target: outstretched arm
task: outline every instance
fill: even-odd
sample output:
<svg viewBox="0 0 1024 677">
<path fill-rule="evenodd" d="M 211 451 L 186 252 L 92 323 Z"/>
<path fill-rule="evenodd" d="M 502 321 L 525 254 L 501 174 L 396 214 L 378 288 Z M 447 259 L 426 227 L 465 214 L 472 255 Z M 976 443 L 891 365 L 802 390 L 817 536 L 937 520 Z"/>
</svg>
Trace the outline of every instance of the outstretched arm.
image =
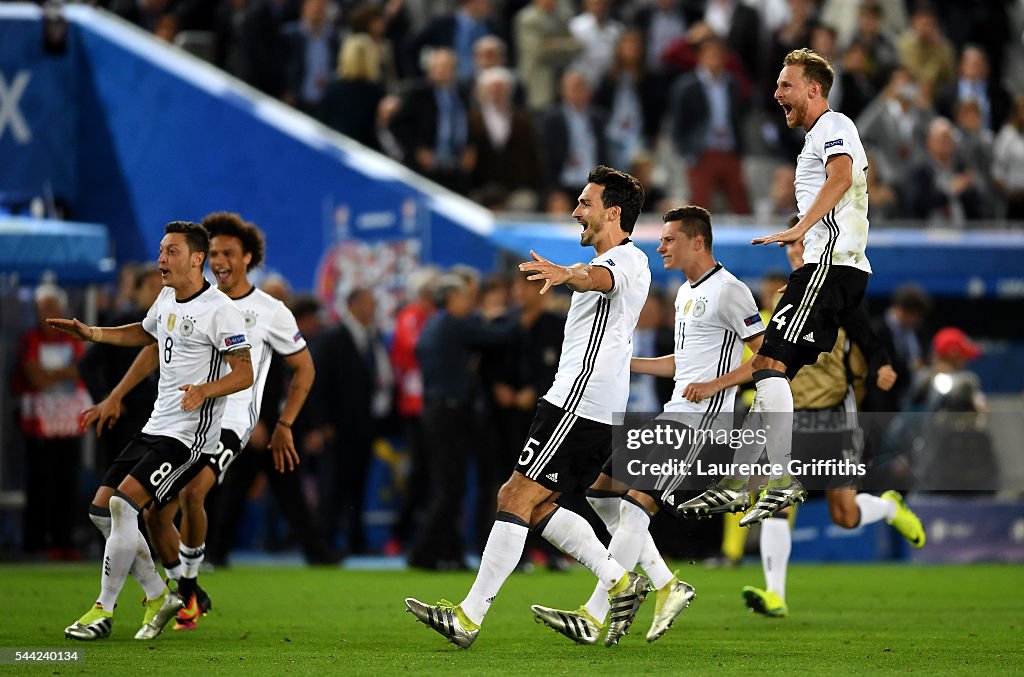
<svg viewBox="0 0 1024 677">
<path fill-rule="evenodd" d="M 293 372 L 285 405 L 272 434 L 270 445 L 275 469 L 279 472 L 292 471 L 300 462 L 293 438 L 292 425 L 300 412 L 312 387 L 315 377 L 315 367 L 308 348 L 288 356 L 284 359 Z"/>
<path fill-rule="evenodd" d="M 145 346 L 156 341 L 154 337 L 144 330 L 141 323 L 136 323 L 115 327 L 94 327 L 87 325 L 76 318 L 72 319 L 53 318 L 45 320 L 51 327 L 70 335 L 80 340 L 123 346 Z"/>
<path fill-rule="evenodd" d="M 745 343 L 752 351 L 753 355 L 736 368 L 711 381 L 690 383 L 686 387 L 684 391 L 684 397 L 693 402 L 700 402 L 713 396 L 722 390 L 748 382 L 752 380 L 752 361 L 757 354 L 763 342 L 764 336 L 763 332 Z"/>
<path fill-rule="evenodd" d="M 752 240 L 752 244 L 778 244 L 782 246 L 802 240 L 807 231 L 834 208 L 852 184 L 852 158 L 847 155 L 834 155 L 826 163 L 826 180 L 812 204 L 797 224 L 788 230 Z"/>
<path fill-rule="evenodd" d="M 666 355 L 661 357 L 649 358 L 635 357 L 631 358 L 630 367 L 630 371 L 634 373 L 651 375 L 659 377 L 672 378 L 675 372 L 675 355 Z"/>
<path fill-rule="evenodd" d="M 160 366 L 158 351 L 156 344 L 150 344 L 139 351 L 134 361 L 118 383 L 104 399 L 83 412 L 82 425 L 84 429 L 95 423 L 97 437 L 101 436 L 103 430 L 112 428 L 122 414 L 122 398 Z"/>
<path fill-rule="evenodd" d="M 231 368 L 231 372 L 217 380 L 202 384 L 186 384 L 178 388 L 186 393 L 182 399 L 182 410 L 190 412 L 198 409 L 206 399 L 221 397 L 243 390 L 251 386 L 254 380 L 250 348 L 242 348 L 227 354 L 225 358 Z"/>
<path fill-rule="evenodd" d="M 578 292 L 596 291 L 605 293 L 613 288 L 613 279 L 609 270 L 605 267 L 579 263 L 569 266 L 563 266 L 550 261 L 531 250 L 532 261 L 521 263 L 519 267 L 520 271 L 534 273 L 526 278 L 531 281 L 544 280 L 544 286 L 539 293 L 544 294 L 553 286 L 564 284 L 572 290 Z"/>
</svg>

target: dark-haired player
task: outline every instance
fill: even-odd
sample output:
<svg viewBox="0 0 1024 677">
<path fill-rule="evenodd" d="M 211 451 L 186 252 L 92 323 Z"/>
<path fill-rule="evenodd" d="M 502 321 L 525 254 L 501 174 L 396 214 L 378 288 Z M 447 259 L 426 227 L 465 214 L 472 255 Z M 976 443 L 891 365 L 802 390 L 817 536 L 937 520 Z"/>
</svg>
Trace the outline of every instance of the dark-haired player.
<svg viewBox="0 0 1024 677">
<path fill-rule="evenodd" d="M 530 528 L 592 570 L 611 592 L 611 622 L 606 643 L 614 644 L 626 632 L 648 590 L 648 579 L 627 570 L 613 559 L 584 518 L 554 503 L 562 492 L 583 491 L 593 483 L 611 452 L 613 412 L 624 412 L 628 395 L 631 339 L 641 310 L 647 298 L 651 277 L 646 255 L 629 239 L 643 203 L 644 190 L 634 177 L 602 165 L 592 170 L 572 215 L 582 227 L 580 246 L 593 246 L 596 256 L 587 264 L 557 265 L 532 252 L 533 261 L 520 264 L 520 270 L 529 274 L 528 280 L 544 280 L 543 294 L 554 285 L 564 284 L 574 291 L 566 323 L 561 355 L 554 383 L 538 404 L 528 437 L 511 477 L 497 493 L 498 513 L 484 550 L 476 579 L 466 598 L 457 606 L 444 601 L 428 605 L 414 598 L 405 599 L 408 611 L 461 648 L 469 648 L 478 635 L 481 623 L 503 583 L 519 563 Z"/>
<path fill-rule="evenodd" d="M 139 513 L 152 503 L 158 506 L 170 501 L 201 470 L 216 451 L 227 395 L 248 389 L 253 383 L 253 371 L 244 318 L 228 297 L 205 280 L 202 271 L 208 254 L 209 235 L 201 225 L 187 222 L 172 222 L 165 227 L 158 263 L 164 288 L 142 322 L 116 327 L 91 327 L 75 319 L 52 319 L 47 321 L 55 328 L 83 340 L 126 346 L 154 345 L 159 357 L 158 396 L 148 423 L 112 463 L 90 507 L 90 517 L 107 538 L 104 551 L 100 596 L 94 607 L 65 629 L 65 636 L 85 641 L 108 637 L 112 629 L 115 604 L 130 570 L 146 590 L 144 626 L 136 633 L 136 639 L 152 639 L 184 604 L 177 594 L 166 589 L 156 572 L 137 522 Z"/>
<path fill-rule="evenodd" d="M 177 629 L 193 629 L 198 617 L 210 609 L 210 598 L 197 584 L 198 570 L 204 556 L 208 522 L 205 509 L 205 498 L 245 446 L 258 420 L 272 351 L 282 354 L 294 373 L 286 402 L 273 431 L 270 445 L 277 471 L 293 470 L 298 458 L 290 427 L 303 405 L 314 380 L 314 365 L 293 315 L 283 303 L 254 286 L 248 279 L 248 272 L 263 263 L 265 246 L 263 233 L 235 213 L 217 212 L 204 217 L 202 224 L 210 233 L 209 265 L 219 290 L 229 297 L 244 316 L 247 337 L 252 344 L 254 386 L 229 396 L 224 412 L 217 451 L 177 497 L 145 513 L 148 529 L 169 576 L 178 582 L 178 591 L 186 605 L 177 615 Z M 158 354 L 144 350 L 112 394 L 99 406 L 103 420 L 119 411 L 121 393 L 131 390 L 155 365 Z M 180 536 L 173 522 L 179 502 L 182 512 Z"/>
</svg>

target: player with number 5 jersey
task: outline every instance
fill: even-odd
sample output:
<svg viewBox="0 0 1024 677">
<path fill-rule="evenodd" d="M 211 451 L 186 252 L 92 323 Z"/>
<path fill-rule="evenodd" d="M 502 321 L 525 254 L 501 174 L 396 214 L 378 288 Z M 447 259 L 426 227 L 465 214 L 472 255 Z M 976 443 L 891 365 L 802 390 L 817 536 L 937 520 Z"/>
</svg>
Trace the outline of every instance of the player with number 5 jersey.
<svg viewBox="0 0 1024 677">
<path fill-rule="evenodd" d="M 143 322 L 119 327 L 91 327 L 75 319 L 49 319 L 50 325 L 79 339 L 123 346 L 144 346 L 157 343 L 160 371 L 158 397 L 148 423 L 112 463 L 90 506 L 90 518 L 106 538 L 99 599 L 94 606 L 64 631 L 67 638 L 93 640 L 110 636 L 116 602 L 130 572 L 145 590 L 143 627 L 136 633 L 136 639 L 153 639 L 184 604 L 178 593 L 169 590 L 157 573 L 146 541 L 138 527 L 139 513 L 151 503 L 162 504 L 173 498 L 204 466 L 204 459 L 216 451 L 226 396 L 252 386 L 253 372 L 244 318 L 229 298 L 204 279 L 202 272 L 210 247 L 209 233 L 201 225 L 189 222 L 172 222 L 165 227 L 158 264 L 164 288 Z"/>
</svg>

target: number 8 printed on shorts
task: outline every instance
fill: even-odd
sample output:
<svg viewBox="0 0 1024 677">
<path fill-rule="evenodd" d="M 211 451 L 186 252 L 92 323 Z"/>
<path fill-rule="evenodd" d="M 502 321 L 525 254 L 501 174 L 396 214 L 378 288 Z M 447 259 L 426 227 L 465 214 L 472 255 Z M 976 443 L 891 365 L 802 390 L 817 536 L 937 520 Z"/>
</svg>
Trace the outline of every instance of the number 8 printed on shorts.
<svg viewBox="0 0 1024 677">
<path fill-rule="evenodd" d="M 149 479 L 152 486 L 157 486 L 166 478 L 173 468 L 172 464 L 168 462 L 163 462 L 160 467 L 151 474 Z"/>
</svg>

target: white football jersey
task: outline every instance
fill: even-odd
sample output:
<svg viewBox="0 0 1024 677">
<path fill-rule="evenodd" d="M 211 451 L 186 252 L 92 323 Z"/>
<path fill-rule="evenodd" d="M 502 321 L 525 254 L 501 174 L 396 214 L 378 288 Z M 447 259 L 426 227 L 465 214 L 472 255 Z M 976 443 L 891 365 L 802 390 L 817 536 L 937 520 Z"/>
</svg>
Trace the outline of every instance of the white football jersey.
<svg viewBox="0 0 1024 677">
<path fill-rule="evenodd" d="M 628 239 L 591 261 L 590 265 L 604 267 L 612 273 L 613 287 L 607 292 L 573 292 L 564 332 L 561 356 L 554 382 L 544 397 L 548 402 L 581 417 L 606 424 L 613 424 L 613 414 L 624 412 L 628 400 L 632 338 L 641 310 L 647 299 L 651 278 L 647 256 Z"/>
<path fill-rule="evenodd" d="M 229 395 L 223 418 L 222 427 L 238 435 L 242 448 L 246 445 L 259 417 L 264 390 L 273 352 L 288 356 L 306 348 L 306 343 L 297 326 L 294 316 L 285 304 L 254 286 L 250 292 L 240 298 L 232 299 L 244 317 L 246 337 L 252 346 L 251 354 L 254 373 L 254 384 L 249 388 Z"/>
<path fill-rule="evenodd" d="M 822 114 L 805 137 L 805 143 L 797 159 L 795 189 L 799 215 L 804 216 L 824 185 L 826 178 L 826 164 L 829 158 L 838 155 L 849 155 L 852 159 L 852 184 L 830 213 L 808 230 L 804 238 L 804 263 L 816 263 L 849 266 L 871 273 L 871 268 L 865 252 L 868 234 L 867 157 L 856 127 L 850 118 L 840 113 L 830 110 Z"/>
<path fill-rule="evenodd" d="M 172 288 L 164 287 L 142 323 L 143 328 L 157 339 L 160 368 L 157 399 L 151 416 L 141 432 L 178 439 L 194 452 L 215 454 L 219 440 L 222 416 L 228 400 L 224 397 L 208 399 L 195 411 L 186 412 L 181 409 L 181 401 L 185 393 L 179 390 L 179 386 L 212 382 L 222 377 L 230 369 L 225 363 L 225 353 L 251 347 L 246 337 L 243 316 L 231 299 L 204 280 L 204 290 L 182 301 L 178 301 Z"/>
<path fill-rule="evenodd" d="M 742 363 L 743 343 L 765 332 L 765 326 L 750 290 L 719 263 L 695 283 L 685 282 L 680 286 L 675 303 L 674 354 L 675 361 L 674 390 L 671 399 L 665 406 L 665 412 L 710 413 L 713 417 L 722 412 L 733 412 L 737 386 L 730 387 L 699 403 L 691 402 L 682 396 L 689 383 L 710 381 L 735 369 Z"/>
</svg>

